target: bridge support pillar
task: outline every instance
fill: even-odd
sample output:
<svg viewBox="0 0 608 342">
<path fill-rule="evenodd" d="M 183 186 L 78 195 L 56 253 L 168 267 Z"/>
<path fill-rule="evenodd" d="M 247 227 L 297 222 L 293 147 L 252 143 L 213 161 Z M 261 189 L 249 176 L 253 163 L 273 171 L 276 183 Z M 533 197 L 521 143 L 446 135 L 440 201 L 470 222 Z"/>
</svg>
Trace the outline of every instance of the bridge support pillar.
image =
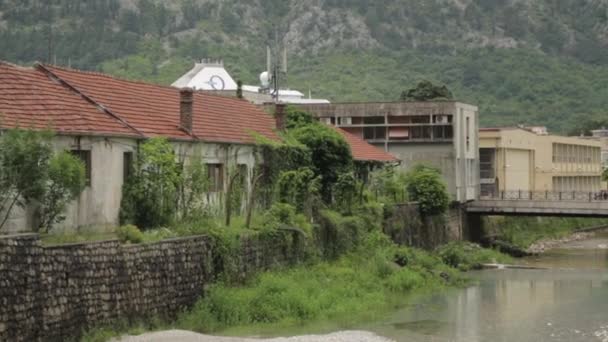
<svg viewBox="0 0 608 342">
<path fill-rule="evenodd" d="M 473 213 L 467 213 L 465 217 L 464 228 L 464 239 L 472 242 L 481 243 L 484 237 L 485 233 L 483 223 L 482 215 Z"/>
</svg>

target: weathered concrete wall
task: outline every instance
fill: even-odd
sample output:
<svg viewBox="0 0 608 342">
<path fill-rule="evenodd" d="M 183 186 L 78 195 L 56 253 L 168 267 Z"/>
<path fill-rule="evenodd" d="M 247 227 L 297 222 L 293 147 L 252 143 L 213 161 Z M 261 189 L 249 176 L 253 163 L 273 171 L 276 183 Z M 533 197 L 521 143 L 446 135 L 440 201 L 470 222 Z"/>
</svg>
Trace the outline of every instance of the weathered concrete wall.
<svg viewBox="0 0 608 342">
<path fill-rule="evenodd" d="M 419 209 L 417 203 L 409 203 L 396 205 L 391 215 L 384 221 L 384 232 L 395 242 L 399 244 L 427 249 L 431 250 L 450 241 L 462 239 L 462 222 L 460 208 L 453 208 L 449 210 L 447 214 L 438 216 L 424 217 L 420 215 Z"/>
<path fill-rule="evenodd" d="M 456 163 L 454 148 L 452 144 L 423 144 L 410 143 L 406 144 L 388 144 L 388 152 L 396 156 L 401 162 L 400 166 L 404 171 L 408 171 L 418 164 L 428 165 L 436 168 L 440 170 L 443 178 L 446 182 L 450 194 L 453 200 L 457 200 Z M 375 146 L 382 147 L 380 144 Z"/>
<path fill-rule="evenodd" d="M 124 246 L 115 241 L 43 247 L 37 235 L 30 234 L 0 237 L 0 341 L 63 341 L 67 338 L 78 336 L 84 329 L 121 319 L 142 318 L 154 316 L 171 317 L 194 304 L 203 293 L 204 287 L 215 279 L 224 269 L 210 238 L 203 236 L 176 239 L 150 244 Z M 285 265 L 298 260 L 298 254 L 293 247 L 295 238 L 287 232 L 264 238 L 254 237 L 242 239 L 235 263 L 239 277 L 243 278 L 255 272 L 277 265 Z"/>
<path fill-rule="evenodd" d="M 53 228 L 60 231 L 71 231 L 82 228 L 94 228 L 98 230 L 118 226 L 122 188 L 124 181 L 124 152 L 134 153 L 134 159 L 137 149 L 137 141 L 133 139 L 98 137 L 88 137 L 56 136 L 53 141 L 53 145 L 56 150 L 79 150 L 90 151 L 91 159 L 91 181 L 78 198 L 70 204 L 65 213 L 67 219 Z M 178 159 L 186 161 L 194 156 L 200 157 L 204 163 L 224 164 L 224 187 L 227 187 L 227 179 L 228 165 L 247 165 L 247 180 L 249 183 L 255 160 L 252 146 L 232 144 L 198 143 L 175 143 L 174 147 Z M 34 227 L 38 225 L 35 205 L 31 205 L 24 209 L 16 208 L 11 212 L 11 216 L 1 233 L 17 233 L 32 232 Z M 219 193 L 210 193 L 208 197 L 214 203 L 218 202 Z M 0 212 L 3 218 L 4 213 Z"/>
</svg>

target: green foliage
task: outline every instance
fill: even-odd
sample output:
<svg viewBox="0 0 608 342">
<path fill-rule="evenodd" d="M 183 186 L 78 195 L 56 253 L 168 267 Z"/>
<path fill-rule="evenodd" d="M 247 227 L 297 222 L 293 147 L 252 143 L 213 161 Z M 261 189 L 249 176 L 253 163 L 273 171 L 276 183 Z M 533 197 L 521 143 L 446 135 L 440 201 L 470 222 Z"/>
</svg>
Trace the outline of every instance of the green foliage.
<svg viewBox="0 0 608 342">
<path fill-rule="evenodd" d="M 292 205 L 285 203 L 274 203 L 270 209 L 261 215 L 261 220 L 252 228 L 263 231 L 276 231 L 280 229 L 300 230 L 300 231 L 304 232 L 307 237 L 311 237 L 312 231 L 312 227 L 307 218 L 303 215 L 298 213 Z"/>
<path fill-rule="evenodd" d="M 326 262 L 284 270 L 262 273 L 244 286 L 234 287 L 218 284 L 212 287 L 204 299 L 199 300 L 191 312 L 185 313 L 179 317 L 176 326 L 183 329 L 205 332 L 212 332 L 228 327 L 262 324 L 294 325 L 313 320 L 343 319 L 349 321 L 366 319 L 371 314 L 376 314 L 394 305 L 394 294 L 403 295 L 414 289 L 436 289 L 448 285 L 460 284 L 461 280 L 455 272 L 439 260 L 421 251 L 407 250 L 413 256 L 409 265 L 405 268 L 393 262 L 398 248 L 383 238 L 381 233 L 372 233 L 365 238 L 358 249 L 332 262 Z M 432 263 L 424 262 L 432 259 Z"/>
<path fill-rule="evenodd" d="M 370 184 L 369 189 L 374 197 L 380 202 L 390 204 L 402 203 L 407 201 L 407 194 L 406 189 L 408 182 L 407 174 L 391 166 L 378 169 L 371 173 L 370 178 Z"/>
<path fill-rule="evenodd" d="M 315 234 L 319 247 L 326 258 L 333 258 L 337 257 L 359 245 L 366 235 L 371 231 L 380 231 L 377 222 L 382 222 L 382 213 L 375 210 L 368 210 L 362 211 L 353 216 L 344 216 L 338 212 L 330 210 L 321 210 L 317 219 L 318 223 Z"/>
<path fill-rule="evenodd" d="M 48 175 L 48 165 L 52 155 L 52 149 L 49 143 L 50 133 L 42 133 L 29 130 L 13 129 L 2 133 L 0 137 L 0 210 L 4 215 L 0 220 L 0 230 L 4 226 L 15 206 L 23 208 L 32 201 L 42 198 L 45 194 Z"/>
<path fill-rule="evenodd" d="M 3 133 L 0 137 L 0 212 L 4 213 L 0 223 L 0 230 L 7 221 L 16 206 L 23 208 L 32 203 L 37 203 L 38 230 L 47 231 L 55 224 L 65 219 L 62 215 L 68 204 L 80 194 L 85 185 L 85 175 L 84 166 L 81 161 L 67 152 L 54 153 L 50 144 L 51 133 L 17 129 L 12 129 Z"/>
<path fill-rule="evenodd" d="M 311 213 L 311 209 L 315 204 L 319 197 L 320 187 L 320 178 L 309 168 L 300 168 L 300 169 L 281 172 L 278 179 L 277 185 L 279 194 L 277 199 L 281 202 L 292 204 L 299 212 Z"/>
<path fill-rule="evenodd" d="M 132 225 L 124 225 L 116 228 L 115 232 L 119 240 L 124 243 L 131 243 L 136 244 L 140 243 L 144 241 L 144 235 L 136 226 Z"/>
<path fill-rule="evenodd" d="M 280 142 L 274 141 L 261 136 L 256 136 L 256 154 L 263 163 L 257 167 L 256 173 L 261 176 L 260 189 L 256 192 L 260 193 L 257 204 L 264 208 L 268 208 L 270 206 L 278 192 L 276 187 L 283 172 L 292 171 L 312 166 L 311 153 L 307 147 L 291 137 L 287 136 Z M 291 190 L 283 189 L 287 191 L 283 193 L 287 198 L 292 194 Z M 294 198 L 290 199 L 284 198 L 285 201 L 297 200 Z M 285 177 L 291 177 L 291 175 L 285 175 Z M 296 202 L 292 204 L 297 206 Z"/>
<path fill-rule="evenodd" d="M 178 200 L 177 212 L 179 220 L 191 220 L 207 212 L 205 197 L 209 190 L 210 184 L 206 166 L 203 162 L 200 151 L 201 150 L 195 149 L 193 155 L 189 157 L 187 161 L 183 161 L 179 172 L 179 176 L 176 184 Z"/>
<path fill-rule="evenodd" d="M 298 107 L 288 106 L 286 110 L 286 129 L 294 129 L 309 125 L 316 123 L 315 122 L 314 118 L 308 113 L 299 109 Z"/>
<path fill-rule="evenodd" d="M 465 271 L 480 268 L 482 264 L 491 263 L 508 263 L 512 261 L 510 257 L 497 251 L 482 248 L 476 244 L 464 242 L 452 242 L 437 249 L 437 253 L 444 263 L 458 269 Z"/>
<path fill-rule="evenodd" d="M 76 198 L 84 190 L 86 178 L 85 173 L 85 166 L 82 161 L 68 152 L 63 151 L 54 155 L 50 160 L 48 166 L 48 180 L 46 186 L 46 190 L 39 200 L 40 206 L 39 210 L 40 214 L 39 231 L 49 231 L 55 223 L 63 221 L 66 217 L 61 215 L 66 209 L 67 205 Z"/>
<path fill-rule="evenodd" d="M 55 231 L 48 233 L 44 233 L 40 234 L 41 240 L 44 245 L 53 245 L 77 243 L 83 243 L 97 241 L 112 240 L 117 238 L 114 231 L 102 231 L 95 229 L 88 229 L 86 230 L 79 230 L 75 232 L 65 231 L 67 232 L 59 232 Z"/>
<path fill-rule="evenodd" d="M 175 217 L 180 177 L 180 170 L 171 144 L 164 138 L 152 138 L 141 145 L 139 157 L 135 172 L 123 187 L 123 195 L 120 215 L 121 223 L 131 223 L 144 228 L 152 228 L 170 224 Z"/>
<path fill-rule="evenodd" d="M 415 167 L 408 175 L 407 189 L 409 197 L 412 201 L 418 202 L 420 210 L 423 215 L 436 215 L 444 213 L 447 210 L 450 200 L 446 185 L 440 174 L 437 170 L 425 167 Z"/>
<path fill-rule="evenodd" d="M 582 120 L 575 125 L 574 127 L 569 130 L 568 135 L 577 136 L 592 136 L 592 130 L 600 129 L 603 128 L 608 127 L 608 119 L 603 119 L 597 118 L 599 119 L 588 119 Z"/>
<path fill-rule="evenodd" d="M 578 229 L 602 225 L 607 223 L 607 220 L 595 218 L 567 218 L 563 217 L 559 218 L 545 217 L 501 217 L 497 216 L 486 218 L 484 224 L 490 234 L 499 236 L 499 239 L 510 243 L 523 249 L 530 247 L 533 243 L 543 239 L 557 239 L 565 237 L 573 233 Z"/>
<path fill-rule="evenodd" d="M 400 100 L 405 101 L 436 101 L 449 100 L 453 99 L 453 95 L 448 89 L 445 85 L 441 86 L 434 85 L 432 82 L 426 80 L 418 83 L 416 87 L 402 92 L 400 96 Z"/>
<path fill-rule="evenodd" d="M 321 196 L 325 203 L 331 203 L 332 195 L 332 186 L 338 179 L 339 175 L 348 172 L 352 170 L 353 159 L 349 145 L 340 134 L 333 129 L 319 123 L 305 125 L 289 131 L 289 135 L 308 148 L 311 152 L 312 168 L 316 175 L 320 176 L 321 182 Z"/>
<path fill-rule="evenodd" d="M 334 207 L 343 212 L 347 214 L 351 214 L 353 207 L 357 198 L 358 188 L 358 182 L 353 173 L 344 173 L 339 175 L 337 180 L 333 187 L 333 192 L 334 198 L 333 203 Z"/>
</svg>

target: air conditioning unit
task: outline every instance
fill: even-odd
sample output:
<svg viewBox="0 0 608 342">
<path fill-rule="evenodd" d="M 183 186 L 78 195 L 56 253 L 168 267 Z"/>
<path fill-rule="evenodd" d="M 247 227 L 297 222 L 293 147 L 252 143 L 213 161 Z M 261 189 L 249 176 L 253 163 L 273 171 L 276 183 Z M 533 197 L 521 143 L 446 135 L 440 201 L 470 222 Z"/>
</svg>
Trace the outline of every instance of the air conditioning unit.
<svg viewBox="0 0 608 342">
<path fill-rule="evenodd" d="M 436 123 L 445 124 L 449 123 L 449 120 L 447 115 L 439 115 L 437 116 L 436 117 Z"/>
</svg>

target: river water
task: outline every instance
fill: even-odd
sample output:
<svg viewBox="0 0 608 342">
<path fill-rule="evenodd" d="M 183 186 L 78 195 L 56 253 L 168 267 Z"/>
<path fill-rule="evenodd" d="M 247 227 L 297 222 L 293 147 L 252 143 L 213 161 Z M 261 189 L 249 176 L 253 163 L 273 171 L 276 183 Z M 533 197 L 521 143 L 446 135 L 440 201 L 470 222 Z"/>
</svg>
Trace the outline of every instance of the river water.
<svg viewBox="0 0 608 342">
<path fill-rule="evenodd" d="M 398 341 L 456 341 L 460 342 L 493 341 L 593 341 L 608 342 L 608 233 L 589 240 L 571 243 L 539 257 L 529 258 L 517 261 L 526 265 L 550 268 L 542 270 L 521 270 L 509 269 L 472 272 L 471 276 L 477 280 L 477 284 L 468 288 L 448 290 L 442 293 L 412 299 L 411 304 L 390 315 L 380 322 L 371 323 L 358 327 Z"/>
</svg>

